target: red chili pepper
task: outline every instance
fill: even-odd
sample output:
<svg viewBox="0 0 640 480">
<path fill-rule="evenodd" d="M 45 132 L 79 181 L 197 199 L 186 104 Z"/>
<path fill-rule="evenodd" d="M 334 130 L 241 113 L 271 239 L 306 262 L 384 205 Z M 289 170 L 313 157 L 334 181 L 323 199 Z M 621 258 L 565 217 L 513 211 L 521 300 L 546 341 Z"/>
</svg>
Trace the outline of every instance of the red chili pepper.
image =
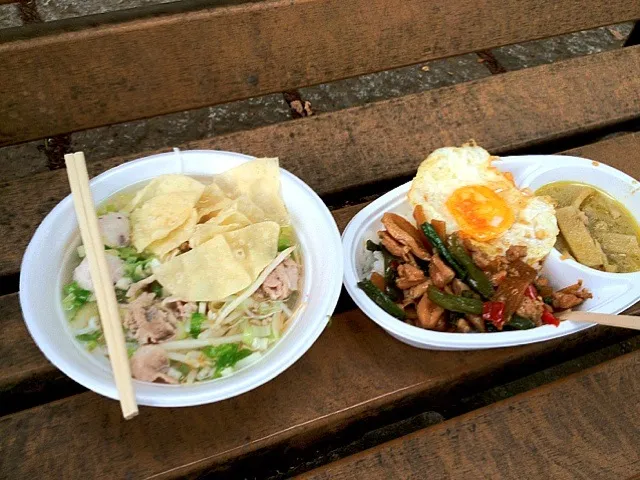
<svg viewBox="0 0 640 480">
<path fill-rule="evenodd" d="M 536 301 L 538 294 L 537 290 L 533 284 L 529 284 L 529 285 L 525 291 L 525 296 L 526 296 Z"/>
<path fill-rule="evenodd" d="M 505 321 L 504 315 L 505 303 L 503 302 L 494 302 L 490 301 L 483 304 L 483 313 L 482 318 L 486 321 L 492 322 L 496 328 L 501 329 Z"/>
<path fill-rule="evenodd" d="M 558 327 L 560 322 L 558 318 L 554 316 L 551 312 L 545 310 L 542 315 L 541 319 L 543 323 L 553 325 L 557 327 L 557 325 Z"/>
</svg>

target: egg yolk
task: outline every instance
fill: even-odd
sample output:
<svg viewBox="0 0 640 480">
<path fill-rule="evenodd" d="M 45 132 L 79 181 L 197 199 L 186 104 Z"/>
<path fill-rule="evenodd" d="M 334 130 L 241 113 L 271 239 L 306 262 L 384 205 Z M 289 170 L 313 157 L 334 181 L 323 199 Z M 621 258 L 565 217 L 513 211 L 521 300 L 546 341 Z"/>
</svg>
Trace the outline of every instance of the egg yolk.
<svg viewBox="0 0 640 480">
<path fill-rule="evenodd" d="M 485 186 L 475 185 L 457 188 L 446 202 L 446 206 L 458 224 L 461 232 L 478 241 L 486 241 L 496 238 L 510 228 L 515 219 L 514 214 L 505 201 L 491 189 Z"/>
</svg>

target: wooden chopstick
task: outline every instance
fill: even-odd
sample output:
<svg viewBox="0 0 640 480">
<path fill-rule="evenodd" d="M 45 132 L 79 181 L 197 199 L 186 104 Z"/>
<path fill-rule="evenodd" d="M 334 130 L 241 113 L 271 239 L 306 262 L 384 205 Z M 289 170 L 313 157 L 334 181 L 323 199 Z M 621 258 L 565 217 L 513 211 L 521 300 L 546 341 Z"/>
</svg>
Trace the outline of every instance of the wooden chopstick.
<svg viewBox="0 0 640 480">
<path fill-rule="evenodd" d="M 82 240 L 88 260 L 90 272 L 98 307 L 100 318 L 124 418 L 129 419 L 138 414 L 138 408 L 135 397 L 126 346 L 116 298 L 105 254 L 105 250 L 89 185 L 89 179 L 83 152 L 65 155 L 65 161 L 74 204 L 77 216 Z"/>
<path fill-rule="evenodd" d="M 596 323 L 598 324 L 631 329 L 640 330 L 640 317 L 628 315 L 602 314 L 604 313 L 577 311 L 558 313 L 558 318 L 565 320 L 570 320 L 580 322 Z"/>
</svg>

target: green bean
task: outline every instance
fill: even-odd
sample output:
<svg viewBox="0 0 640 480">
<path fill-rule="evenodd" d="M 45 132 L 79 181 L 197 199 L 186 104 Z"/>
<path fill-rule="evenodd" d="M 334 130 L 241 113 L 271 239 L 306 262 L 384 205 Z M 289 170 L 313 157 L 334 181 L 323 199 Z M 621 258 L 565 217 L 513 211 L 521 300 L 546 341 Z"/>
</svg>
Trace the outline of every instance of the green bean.
<svg viewBox="0 0 640 480">
<path fill-rule="evenodd" d="M 504 326 L 504 330 L 522 330 L 531 329 L 536 327 L 535 323 L 531 320 L 517 315 L 513 315 L 511 319 Z"/>
<path fill-rule="evenodd" d="M 420 226 L 423 232 L 433 247 L 440 255 L 445 262 L 449 264 L 456 273 L 459 278 L 464 279 L 467 273 L 463 267 L 458 264 L 436 232 L 432 225 L 430 225 L 427 221 Z"/>
<path fill-rule="evenodd" d="M 483 313 L 483 303 L 481 300 L 448 294 L 439 290 L 433 286 L 429 286 L 427 292 L 428 297 L 432 302 L 448 311 L 463 313 L 468 313 L 480 315 Z"/>
<path fill-rule="evenodd" d="M 487 276 L 473 261 L 466 251 L 462 243 L 457 235 L 452 235 L 450 242 L 449 249 L 454 259 L 466 269 L 467 275 L 466 280 L 469 285 L 486 299 L 490 299 L 494 294 L 494 289 L 492 284 Z"/>
<path fill-rule="evenodd" d="M 405 312 L 391 300 L 391 298 L 379 289 L 369 280 L 363 280 L 357 284 L 359 288 L 363 290 L 370 299 L 389 314 L 401 320 L 405 320 Z"/>
</svg>

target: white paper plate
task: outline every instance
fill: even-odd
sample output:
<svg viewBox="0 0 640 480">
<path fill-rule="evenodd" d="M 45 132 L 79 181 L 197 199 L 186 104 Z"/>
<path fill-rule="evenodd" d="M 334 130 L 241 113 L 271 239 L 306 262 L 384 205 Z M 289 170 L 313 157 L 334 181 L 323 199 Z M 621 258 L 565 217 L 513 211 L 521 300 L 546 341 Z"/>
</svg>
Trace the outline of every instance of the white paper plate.
<svg viewBox="0 0 640 480">
<path fill-rule="evenodd" d="M 410 182 L 391 191 L 373 202 L 357 214 L 348 225 L 343 234 L 343 244 L 345 263 L 345 287 L 357 305 L 373 320 L 394 337 L 415 347 L 445 350 L 465 350 L 515 346 L 547 340 L 568 335 L 594 326 L 590 324 L 565 321 L 558 327 L 547 325 L 529 330 L 476 334 L 448 333 L 427 330 L 409 325 L 389 315 L 368 298 L 356 285 L 363 277 L 363 260 L 366 253 L 365 240 L 374 237 L 377 231 L 382 229 L 381 218 L 385 212 L 392 211 L 411 218 L 411 209 L 405 197 L 410 187 Z M 553 181 L 569 180 L 591 184 L 607 192 L 625 205 L 636 218 L 640 220 L 640 185 L 631 177 L 609 166 L 577 157 L 532 155 L 516 157 L 504 157 L 493 164 L 501 170 L 511 172 L 519 188 L 529 187 L 534 190 Z M 559 252 L 554 249 L 545 261 L 543 267 L 543 274 L 549 278 L 553 287 L 557 289 L 570 285 L 581 279 L 594 296 L 580 307 L 585 310 L 606 313 L 619 313 L 640 300 L 640 272 L 621 274 L 601 272 L 584 266 L 572 260 L 562 260 Z"/>
<path fill-rule="evenodd" d="M 339 233 L 333 217 L 319 197 L 302 181 L 287 171 L 281 170 L 282 194 L 301 246 L 304 263 L 303 300 L 307 307 L 289 328 L 281 340 L 258 362 L 228 377 L 187 386 L 177 385 L 163 385 L 134 381 L 138 404 L 156 406 L 188 406 L 214 402 L 241 394 L 263 384 L 282 372 L 302 356 L 320 335 L 336 305 L 342 282 L 342 252 Z M 55 207 L 38 228 L 27 249 L 22 263 L 20 281 L 20 300 L 26 324 L 37 345 L 52 363 L 75 381 L 96 392 L 117 399 L 117 392 L 107 360 L 89 354 L 72 338 L 61 304 L 61 289 L 71 276 L 71 264 L 65 261 L 78 243 L 77 223 L 71 199 L 69 195 Z M 163 174 L 181 173 L 195 176 L 219 173 L 252 159 L 248 156 L 220 151 L 184 151 L 157 155 L 124 164 L 100 175 L 90 182 L 94 200 L 98 204 L 124 188 Z"/>
</svg>

